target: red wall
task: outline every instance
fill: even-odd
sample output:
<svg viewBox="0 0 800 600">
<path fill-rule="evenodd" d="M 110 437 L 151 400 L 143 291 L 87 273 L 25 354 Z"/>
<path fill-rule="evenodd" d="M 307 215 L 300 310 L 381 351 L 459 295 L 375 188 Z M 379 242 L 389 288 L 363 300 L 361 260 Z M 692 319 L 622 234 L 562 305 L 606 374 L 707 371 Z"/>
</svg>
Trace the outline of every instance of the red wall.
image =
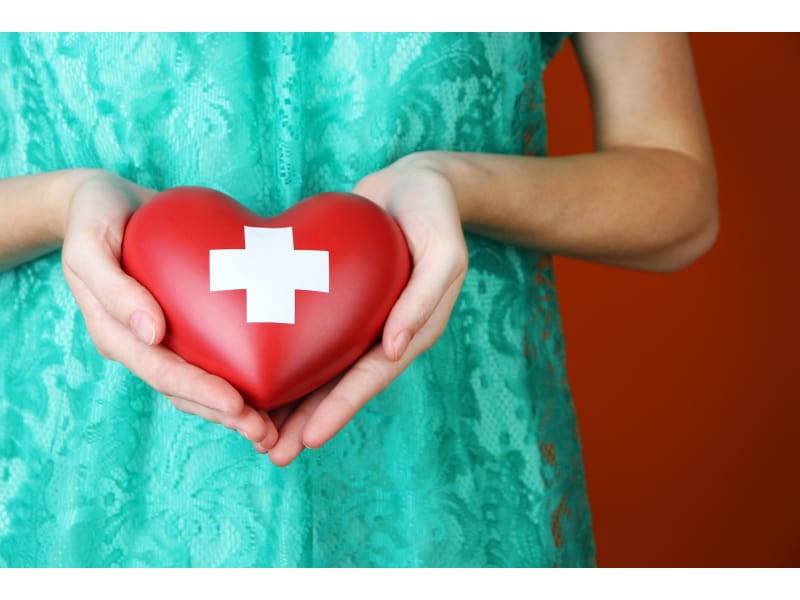
<svg viewBox="0 0 800 600">
<path fill-rule="evenodd" d="M 695 34 L 691 41 L 717 162 L 722 229 L 716 246 L 698 262 L 678 274 L 662 275 L 635 272 L 558 258 L 556 268 L 566 337 L 568 367 L 579 418 L 600 566 L 800 566 L 800 393 L 798 389 L 800 322 L 799 250 L 800 196 L 795 185 L 800 169 L 800 34 Z M 591 150 L 592 138 L 588 99 L 572 48 L 567 46 L 548 68 L 546 77 L 551 153 L 562 154 Z"/>
</svg>

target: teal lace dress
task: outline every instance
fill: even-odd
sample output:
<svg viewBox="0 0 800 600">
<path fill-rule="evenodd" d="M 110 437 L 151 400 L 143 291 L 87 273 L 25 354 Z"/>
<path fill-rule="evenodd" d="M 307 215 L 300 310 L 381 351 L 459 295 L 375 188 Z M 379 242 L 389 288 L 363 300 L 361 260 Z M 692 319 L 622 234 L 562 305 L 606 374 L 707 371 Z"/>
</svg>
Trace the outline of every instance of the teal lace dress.
<svg viewBox="0 0 800 600">
<path fill-rule="evenodd" d="M 445 335 L 323 449 L 306 452 L 288 468 L 276 468 L 238 434 L 178 411 L 123 366 L 99 357 L 62 275 L 58 252 L 0 275 L 0 566 L 581 566 L 594 564 L 594 547 L 576 420 L 565 373 L 563 340 L 550 257 L 469 234 L 470 269 Z M 363 176 L 417 149 L 438 149 L 514 154 L 544 154 L 547 140 L 541 73 L 564 39 L 559 34 L 109 35 L 2 34 L 0 38 L 0 178 L 70 167 L 101 167 L 155 189 L 196 183 L 222 190 L 261 214 L 275 214 L 314 192 L 349 189 Z"/>
</svg>

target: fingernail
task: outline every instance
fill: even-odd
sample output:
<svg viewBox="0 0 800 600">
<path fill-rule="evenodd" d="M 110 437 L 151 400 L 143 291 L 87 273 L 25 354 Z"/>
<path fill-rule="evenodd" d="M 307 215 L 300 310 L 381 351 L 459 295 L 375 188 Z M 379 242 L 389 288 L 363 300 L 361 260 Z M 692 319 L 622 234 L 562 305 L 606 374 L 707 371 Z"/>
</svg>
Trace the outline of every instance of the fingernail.
<svg viewBox="0 0 800 600">
<path fill-rule="evenodd" d="M 394 360 L 396 361 L 400 359 L 406 350 L 411 338 L 411 334 L 408 330 L 404 330 L 396 336 L 393 343 L 394 349 Z"/>
<path fill-rule="evenodd" d="M 152 318 L 146 313 L 142 311 L 135 311 L 131 317 L 130 322 L 131 329 L 139 340 L 149 345 L 153 344 L 155 337 L 155 324 Z"/>
</svg>

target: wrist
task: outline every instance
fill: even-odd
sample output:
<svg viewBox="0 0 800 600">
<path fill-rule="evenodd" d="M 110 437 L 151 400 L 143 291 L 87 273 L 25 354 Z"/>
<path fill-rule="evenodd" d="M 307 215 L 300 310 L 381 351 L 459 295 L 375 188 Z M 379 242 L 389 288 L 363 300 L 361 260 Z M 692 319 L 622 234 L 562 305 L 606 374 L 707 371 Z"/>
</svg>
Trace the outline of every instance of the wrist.
<svg viewBox="0 0 800 600">
<path fill-rule="evenodd" d="M 76 168 L 48 173 L 45 177 L 39 197 L 44 209 L 41 214 L 46 215 L 43 234 L 47 243 L 54 245 L 60 245 L 63 241 L 66 231 L 70 206 L 75 195 L 82 185 L 91 179 L 102 175 L 105 172 L 99 169 Z"/>
<path fill-rule="evenodd" d="M 63 242 L 71 199 L 76 190 L 86 178 L 97 171 L 80 169 L 55 171 L 0 179 L 0 272 L 43 255 L 59 247 Z"/>
<path fill-rule="evenodd" d="M 63 176 L 54 181 L 55 188 L 50 196 L 55 206 L 51 212 L 55 216 L 52 225 L 54 234 L 63 240 L 68 224 L 71 207 L 79 193 L 94 185 L 99 185 L 102 196 L 111 193 L 117 198 L 125 199 L 129 205 L 131 213 L 153 196 L 157 191 L 140 186 L 114 173 L 100 169 L 81 169 L 64 170 Z"/>
<path fill-rule="evenodd" d="M 477 219 L 476 204 L 469 190 L 473 188 L 472 182 L 481 176 L 475 162 L 470 160 L 470 153 L 443 151 L 419 151 L 405 156 L 391 165 L 390 169 L 399 169 L 424 170 L 435 173 L 446 180 L 452 192 L 461 222 L 466 228 Z"/>
</svg>

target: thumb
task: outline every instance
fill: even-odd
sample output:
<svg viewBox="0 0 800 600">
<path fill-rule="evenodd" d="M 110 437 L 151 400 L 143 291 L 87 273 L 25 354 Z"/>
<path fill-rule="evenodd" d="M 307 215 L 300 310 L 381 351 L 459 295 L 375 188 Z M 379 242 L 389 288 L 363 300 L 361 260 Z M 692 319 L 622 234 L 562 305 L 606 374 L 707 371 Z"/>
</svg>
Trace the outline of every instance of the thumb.
<svg viewBox="0 0 800 600">
<path fill-rule="evenodd" d="M 466 268 L 465 263 L 455 256 L 449 259 L 433 253 L 423 257 L 414 267 L 409 283 L 393 307 L 386 322 L 382 342 L 384 353 L 389 360 L 398 361 L 402 357 L 410 342 L 416 334 L 429 320 L 454 282 L 464 275 Z"/>
<path fill-rule="evenodd" d="M 159 344 L 163 339 L 166 328 L 165 318 L 162 310 L 155 298 L 140 284 L 122 270 L 119 260 L 119 243 L 116 236 L 107 236 L 115 239 L 101 240 L 91 234 L 79 234 L 74 238 L 65 242 L 63 259 L 64 269 L 83 282 L 107 313 L 127 328 L 142 342 L 149 345 Z"/>
</svg>

